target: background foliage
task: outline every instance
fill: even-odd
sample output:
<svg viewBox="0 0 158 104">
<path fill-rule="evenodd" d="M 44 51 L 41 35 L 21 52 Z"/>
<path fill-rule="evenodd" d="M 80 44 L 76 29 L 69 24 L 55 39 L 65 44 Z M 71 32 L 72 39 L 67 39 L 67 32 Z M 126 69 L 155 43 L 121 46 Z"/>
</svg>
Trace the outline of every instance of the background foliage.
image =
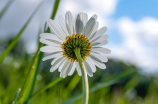
<svg viewBox="0 0 158 104">
<path fill-rule="evenodd" d="M 38 43 L 39 47 L 36 53 L 32 54 L 27 53 L 26 49 L 24 47 L 24 42 L 19 39 L 25 29 L 38 9 L 42 3 L 42 1 L 36 9 L 32 14 L 28 20 L 14 38 L 8 38 L 4 40 L 0 40 L 0 63 L 0 104 L 22 103 L 35 104 L 58 104 L 60 99 L 61 104 L 81 104 L 81 95 L 82 87 L 81 78 L 76 72 L 71 76 L 64 78 L 59 78 L 59 72 L 56 71 L 52 73 L 49 72 L 50 66 L 50 62 L 53 60 L 44 61 L 46 62 L 41 62 L 41 58 L 43 57 L 43 54 L 39 52 L 39 49 L 43 44 Z M 96 73 L 94 73 L 94 77 L 90 78 L 89 77 L 90 95 L 89 104 L 158 104 L 158 78 L 154 75 L 145 74 L 136 67 L 114 59 L 108 59 L 110 60 L 106 63 L 107 69 L 104 70 L 98 69 Z M 60 1 L 56 0 L 51 14 L 52 14 L 50 18 L 54 19 Z M 1 10 L 0 17 L 1 19 L 4 14 L 12 3 L 12 0 Z M 42 31 L 39 27 L 39 32 L 49 32 L 49 30 Z"/>
</svg>

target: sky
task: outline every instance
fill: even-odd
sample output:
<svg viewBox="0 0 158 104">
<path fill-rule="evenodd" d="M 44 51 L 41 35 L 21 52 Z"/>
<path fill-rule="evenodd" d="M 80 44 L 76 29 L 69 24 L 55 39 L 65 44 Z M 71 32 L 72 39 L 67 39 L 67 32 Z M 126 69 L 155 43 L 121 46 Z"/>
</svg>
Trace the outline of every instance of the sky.
<svg viewBox="0 0 158 104">
<path fill-rule="evenodd" d="M 110 58 L 120 60 L 130 64 L 134 64 L 135 65 L 142 70 L 153 73 L 158 71 L 158 64 L 157 66 L 158 60 L 158 12 L 157 14 L 158 6 L 158 0 L 61 0 L 57 14 L 55 19 L 58 23 L 58 15 L 63 15 L 64 17 L 66 11 L 71 11 L 74 17 L 79 12 L 84 12 L 88 14 L 89 18 L 94 14 L 98 14 L 99 28 L 106 26 L 108 29 L 106 33 L 109 35 L 108 44 L 104 46 L 111 49 L 111 54 L 106 56 Z M 40 0 L 15 0 L 0 21 L 0 39 L 4 39 L 10 37 L 14 37 L 16 34 L 24 24 L 38 4 Z M 27 52 L 30 53 L 34 52 L 37 48 L 37 39 L 39 27 L 44 25 L 45 21 L 49 19 L 50 17 L 54 1 L 52 0 L 45 0 L 45 1 L 23 34 L 21 38 L 25 43 L 25 47 L 27 48 Z M 0 12 L 6 4 L 8 0 L 0 0 Z"/>
</svg>

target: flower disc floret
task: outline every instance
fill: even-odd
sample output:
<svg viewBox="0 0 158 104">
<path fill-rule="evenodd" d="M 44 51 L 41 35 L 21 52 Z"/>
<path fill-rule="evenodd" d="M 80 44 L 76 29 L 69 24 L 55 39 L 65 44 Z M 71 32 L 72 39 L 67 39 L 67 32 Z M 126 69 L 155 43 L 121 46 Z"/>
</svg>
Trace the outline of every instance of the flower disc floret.
<svg viewBox="0 0 158 104">
<path fill-rule="evenodd" d="M 87 39 L 84 35 L 74 34 L 70 36 L 65 37 L 67 38 L 66 39 L 61 46 L 61 47 L 63 50 L 63 55 L 69 59 L 74 62 L 75 61 L 77 61 L 77 58 L 74 52 L 74 49 L 79 48 L 80 48 L 80 53 L 83 60 L 88 56 L 89 56 L 91 49 L 91 45 L 88 39 L 88 37 Z"/>
</svg>

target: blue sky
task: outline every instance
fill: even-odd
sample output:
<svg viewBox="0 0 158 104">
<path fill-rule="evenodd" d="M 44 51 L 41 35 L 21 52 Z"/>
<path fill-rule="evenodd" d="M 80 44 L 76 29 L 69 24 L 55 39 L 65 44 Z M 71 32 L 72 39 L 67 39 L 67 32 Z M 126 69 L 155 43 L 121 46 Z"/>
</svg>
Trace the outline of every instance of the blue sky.
<svg viewBox="0 0 158 104">
<path fill-rule="evenodd" d="M 145 17 L 149 17 L 158 18 L 158 0 L 119 0 L 116 6 L 115 13 L 110 17 L 113 18 L 115 20 L 116 20 L 122 17 L 129 17 L 134 21 L 138 21 Z M 108 39 L 114 44 L 120 44 L 122 40 L 120 35 L 117 30 L 118 29 L 113 29 L 109 31 L 107 31 L 111 34 L 113 34 L 112 36 L 113 38 Z"/>
<path fill-rule="evenodd" d="M 158 11 L 157 13 L 158 7 L 158 0 L 119 0 L 118 5 L 117 3 L 115 14 L 112 16 L 116 19 L 119 18 L 123 16 L 127 16 L 132 18 L 135 21 L 139 20 L 146 16 L 155 17 L 153 18 L 158 18 Z"/>
</svg>

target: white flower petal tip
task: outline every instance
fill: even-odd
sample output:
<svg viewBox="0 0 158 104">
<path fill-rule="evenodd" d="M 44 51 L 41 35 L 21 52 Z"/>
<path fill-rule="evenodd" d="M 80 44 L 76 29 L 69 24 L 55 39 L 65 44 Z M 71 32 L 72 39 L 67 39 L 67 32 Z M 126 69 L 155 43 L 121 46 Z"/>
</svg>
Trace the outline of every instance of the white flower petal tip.
<svg viewBox="0 0 158 104">
<path fill-rule="evenodd" d="M 49 19 L 47 22 L 49 27 L 53 33 L 57 35 L 60 39 L 65 40 L 66 35 L 58 24 L 53 20 Z"/>
<path fill-rule="evenodd" d="M 83 29 L 84 23 L 83 25 L 82 15 L 80 14 L 78 14 L 76 18 L 76 22 L 75 26 L 76 28 L 76 34 L 81 34 Z"/>
<path fill-rule="evenodd" d="M 97 19 L 97 15 L 95 14 L 91 17 L 94 18 L 96 20 Z"/>
<path fill-rule="evenodd" d="M 97 67 L 101 69 L 106 69 L 106 65 L 104 63 L 108 61 L 107 56 L 106 58 L 105 54 L 110 54 L 111 50 L 108 49 L 101 46 L 107 45 L 109 36 L 104 33 L 107 31 L 107 27 L 103 27 L 99 29 L 98 30 L 99 24 L 97 20 L 97 16 L 95 13 L 89 20 L 87 14 L 83 12 L 78 13 L 75 19 L 70 11 L 66 11 L 65 18 L 61 15 L 58 16 L 59 24 L 55 21 L 51 19 L 47 20 L 48 27 L 50 28 L 51 32 L 52 33 L 42 33 L 41 32 L 39 41 L 44 44 L 46 44 L 46 46 L 41 47 L 40 50 L 42 52 L 50 53 L 41 59 L 44 61 L 52 59 L 51 65 L 53 66 L 50 68 L 50 72 L 55 72 L 53 71 L 58 70 L 60 73 L 60 77 L 64 78 L 68 76 L 70 76 L 75 72 L 75 68 L 79 76 L 82 76 L 82 74 L 80 66 L 74 53 L 74 49 L 79 48 L 82 50 L 80 53 L 82 57 L 86 70 L 86 72 L 89 77 L 93 77 L 93 73 L 95 73 L 97 68 Z"/>
</svg>

